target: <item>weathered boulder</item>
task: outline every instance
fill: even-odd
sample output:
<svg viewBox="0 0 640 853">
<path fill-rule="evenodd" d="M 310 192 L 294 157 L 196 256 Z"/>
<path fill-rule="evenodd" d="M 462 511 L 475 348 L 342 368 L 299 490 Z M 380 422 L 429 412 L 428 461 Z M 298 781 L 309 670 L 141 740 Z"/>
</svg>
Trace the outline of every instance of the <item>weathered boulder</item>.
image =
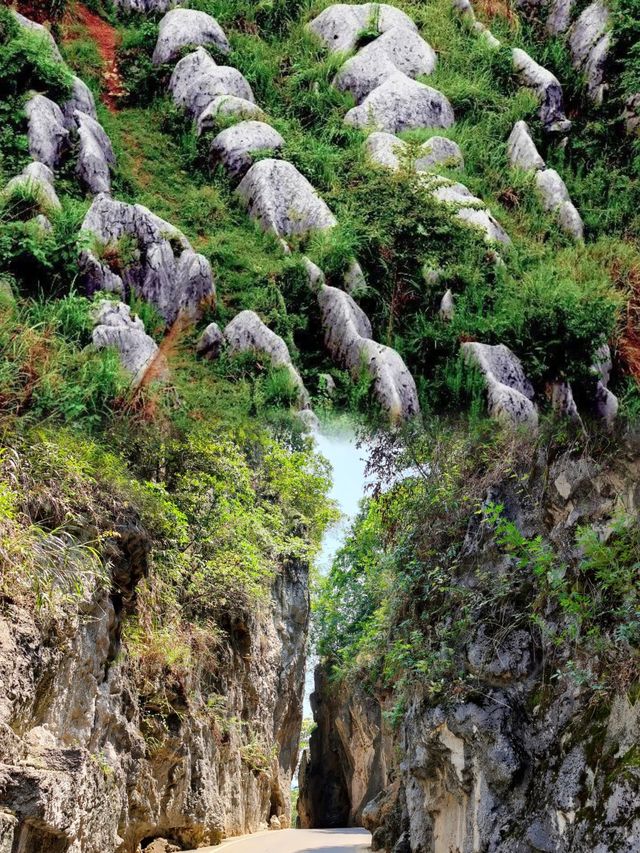
<svg viewBox="0 0 640 853">
<path fill-rule="evenodd" d="M 365 291 L 367 286 L 365 276 L 361 266 L 357 260 L 353 259 L 344 274 L 343 279 L 344 289 L 351 295 L 357 295 Z"/>
<path fill-rule="evenodd" d="M 342 91 L 349 91 L 359 103 L 373 90 L 397 71 L 401 71 L 411 78 L 429 74 L 434 70 L 436 63 L 436 54 L 427 42 L 415 31 L 404 26 L 395 26 L 364 47 L 344 64 L 334 79 L 334 85 Z"/>
<path fill-rule="evenodd" d="M 103 300 L 96 305 L 94 312 L 95 327 L 92 333 L 92 344 L 98 349 L 113 347 L 118 351 L 123 368 L 132 375 L 132 384 L 136 387 L 158 354 L 158 347 L 151 337 L 146 334 L 144 324 L 139 317 L 132 317 L 130 307 L 122 302 Z M 165 366 L 161 372 L 167 371 Z"/>
<path fill-rule="evenodd" d="M 196 352 L 204 358 L 208 360 L 214 360 L 219 356 L 224 344 L 224 337 L 222 332 L 217 323 L 212 322 L 205 328 L 196 345 Z"/>
<path fill-rule="evenodd" d="M 436 90 L 412 79 L 402 72 L 396 71 L 374 90 L 357 106 L 348 111 L 345 117 L 345 123 L 352 126 L 362 128 L 370 127 L 392 133 L 419 128 L 448 128 L 454 123 L 453 109 L 445 96 Z"/>
<path fill-rule="evenodd" d="M 169 88 L 175 103 L 185 109 L 196 120 L 216 97 L 222 95 L 232 95 L 251 102 L 255 100 L 250 85 L 237 69 L 225 66 L 218 66 L 211 56 L 202 46 L 189 54 L 177 63 L 170 79 Z"/>
<path fill-rule="evenodd" d="M 243 121 L 228 128 L 219 133 L 213 140 L 210 147 L 210 155 L 212 164 L 221 163 L 233 178 L 240 178 L 250 168 L 253 162 L 253 153 L 262 150 L 279 150 L 284 144 L 284 140 L 280 134 L 268 124 L 258 121 Z"/>
<path fill-rule="evenodd" d="M 101 193 L 111 193 L 111 180 L 110 167 L 115 165 L 116 160 L 110 140 L 100 123 L 88 115 L 77 110 L 74 114 L 79 141 L 79 147 L 76 173 L 87 190 L 94 195 Z"/>
<path fill-rule="evenodd" d="M 95 100 L 91 91 L 87 85 L 78 77 L 74 77 L 71 97 L 62 106 L 62 110 L 65 120 L 65 124 L 68 129 L 75 129 L 76 123 L 74 113 L 78 111 L 91 117 L 92 119 L 97 120 L 97 116 Z"/>
<path fill-rule="evenodd" d="M 419 406 L 417 392 L 414 380 L 399 354 L 395 350 L 371 340 L 371 325 L 366 315 L 346 292 L 324 285 L 318 292 L 318 297 L 326 346 L 335 361 L 356 379 L 362 375 L 363 371 L 371 377 L 373 382 L 373 392 L 379 405 L 392 422 L 404 421 L 418 414 Z"/>
<path fill-rule="evenodd" d="M 50 31 L 43 25 L 33 21 L 14 10 L 12 10 L 15 17 L 20 25 L 42 38 L 44 44 L 56 60 L 63 62 L 63 59 L 55 40 Z"/>
<path fill-rule="evenodd" d="M 612 368 L 611 352 L 608 345 L 603 345 L 596 354 L 596 361 L 591 370 L 597 381 L 593 402 L 594 414 L 609 426 L 613 424 L 617 416 L 619 405 L 618 398 L 607 388 Z"/>
<path fill-rule="evenodd" d="M 477 342 L 462 343 L 462 351 L 465 359 L 479 369 L 485 380 L 487 391 L 487 402 L 489 414 L 498 420 L 515 425 L 522 424 L 536 427 L 538 420 L 538 413 L 533 401 L 534 394 L 533 387 L 525 375 L 520 360 L 504 345 L 491 346 Z"/>
<path fill-rule="evenodd" d="M 90 294 L 100 290 L 115 292 L 128 296 L 132 292 L 151 303 L 169 324 L 180 315 L 188 319 L 199 317 L 202 305 L 213 300 L 215 293 L 210 265 L 204 256 L 195 253 L 187 240 L 180 231 L 141 205 L 132 205 L 114 200 L 104 193 L 95 198 L 82 224 L 82 231 L 89 233 L 94 245 L 81 251 L 81 265 L 85 287 Z"/>
<path fill-rule="evenodd" d="M 65 125 L 64 116 L 58 105 L 43 95 L 34 94 L 25 105 L 25 110 L 28 120 L 28 139 L 29 151 L 34 160 L 40 161 L 53 170 L 57 167 L 69 144 L 69 132 Z"/>
<path fill-rule="evenodd" d="M 525 171 L 536 171 L 545 168 L 545 162 L 539 153 L 531 137 L 527 123 L 524 121 L 518 121 L 514 126 L 507 143 L 507 150 L 509 162 L 512 167 L 520 168 Z"/>
<path fill-rule="evenodd" d="M 447 289 L 441 300 L 438 313 L 440 318 L 445 321 L 449 321 L 453 319 L 455 312 L 455 306 L 453 294 L 451 289 Z"/>
<path fill-rule="evenodd" d="M 228 54 L 230 50 L 229 42 L 222 28 L 214 18 L 206 13 L 197 10 L 177 8 L 168 12 L 159 23 L 159 34 L 152 58 L 152 62 L 157 65 L 167 63 L 175 59 L 179 55 L 182 48 L 189 46 L 201 46 L 212 45 L 223 54 Z"/>
<path fill-rule="evenodd" d="M 411 150 L 408 144 L 394 135 L 386 132 L 374 132 L 368 136 L 365 145 L 370 159 L 377 164 L 396 171 L 404 165 L 418 172 L 430 171 L 436 165 L 458 166 L 462 167 L 464 163 L 462 154 L 458 145 L 454 142 L 444 137 L 436 136 L 432 137 L 420 146 L 417 153 Z"/>
<path fill-rule="evenodd" d="M 219 95 L 214 98 L 200 114 L 197 120 L 197 131 L 199 135 L 217 127 L 220 120 L 231 117 L 242 119 L 264 120 L 265 116 L 264 111 L 256 104 L 243 98 L 230 95 Z"/>
<path fill-rule="evenodd" d="M 43 163 L 35 161 L 28 164 L 20 175 L 13 178 L 6 186 L 2 193 L 3 199 L 10 199 L 14 191 L 18 189 L 26 190 L 32 193 L 37 201 L 40 212 L 47 214 L 61 209 L 61 204 L 54 188 L 54 176 L 52 171 Z"/>
<path fill-rule="evenodd" d="M 574 68 L 582 71 L 586 79 L 588 95 L 595 103 L 600 104 L 603 99 L 605 89 L 604 76 L 611 43 L 611 37 L 608 31 L 610 15 L 608 9 L 602 0 L 594 0 L 580 15 L 572 27 L 569 36 L 569 44 Z"/>
<path fill-rule="evenodd" d="M 291 163 L 272 159 L 265 159 L 254 164 L 249 170 L 238 187 L 237 192 L 247 207 L 251 217 L 258 221 L 264 230 L 273 232 L 281 238 L 331 228 L 336 224 L 336 220 L 326 204 L 307 180 Z"/>
<path fill-rule="evenodd" d="M 551 405 L 553 410 L 558 416 L 569 418 L 570 420 L 579 421 L 580 419 L 572 388 L 569 382 L 559 381 L 552 384 L 551 393 Z"/>
<path fill-rule="evenodd" d="M 559 224 L 563 231 L 576 240 L 582 240 L 584 236 L 584 228 L 581 217 L 572 202 L 565 184 L 559 174 L 554 169 L 545 169 L 536 172 L 535 178 L 536 186 L 545 210 L 556 213 Z"/>
<path fill-rule="evenodd" d="M 404 13 L 395 7 L 385 4 L 366 3 L 361 5 L 335 4 L 324 9 L 307 27 L 322 40 L 330 51 L 351 51 L 356 47 L 362 31 L 366 29 L 382 34 L 395 26 L 416 31 L 416 24 Z"/>
<path fill-rule="evenodd" d="M 640 93 L 636 93 L 628 98 L 625 104 L 625 108 L 621 118 L 624 120 L 627 133 L 637 135 L 640 131 Z"/>
<path fill-rule="evenodd" d="M 562 88 L 556 77 L 549 71 L 538 64 L 523 50 L 516 48 L 512 52 L 514 68 L 522 84 L 534 92 L 540 103 L 539 117 L 546 132 L 563 133 L 569 132 L 572 123 L 566 118 L 564 110 L 564 100 Z"/>
<path fill-rule="evenodd" d="M 491 49 L 495 50 L 501 47 L 501 42 L 497 39 L 486 25 L 479 21 L 475 21 L 473 24 L 473 28 Z"/>
<path fill-rule="evenodd" d="M 228 352 L 231 356 L 246 352 L 252 352 L 259 356 L 266 357 L 274 367 L 284 368 L 288 371 L 292 381 L 297 390 L 300 407 L 306 409 L 309 405 L 309 398 L 301 378 L 293 363 L 287 346 L 283 339 L 267 327 L 256 313 L 252 311 L 246 310 L 239 313 L 225 328 L 223 334 L 228 348 Z"/>
</svg>

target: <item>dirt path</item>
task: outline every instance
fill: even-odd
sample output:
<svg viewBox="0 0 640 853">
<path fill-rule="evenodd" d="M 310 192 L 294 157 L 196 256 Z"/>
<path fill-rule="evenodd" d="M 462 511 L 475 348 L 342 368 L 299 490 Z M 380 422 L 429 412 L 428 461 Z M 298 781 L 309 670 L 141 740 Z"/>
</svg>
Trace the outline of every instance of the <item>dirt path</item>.
<svg viewBox="0 0 640 853">
<path fill-rule="evenodd" d="M 85 27 L 89 36 L 95 41 L 104 62 L 105 69 L 103 73 L 104 90 L 102 100 L 111 111 L 117 111 L 118 98 L 126 92 L 118 71 L 116 54 L 118 42 L 118 34 L 116 29 L 80 3 L 76 3 L 72 10 L 73 21 Z"/>
</svg>

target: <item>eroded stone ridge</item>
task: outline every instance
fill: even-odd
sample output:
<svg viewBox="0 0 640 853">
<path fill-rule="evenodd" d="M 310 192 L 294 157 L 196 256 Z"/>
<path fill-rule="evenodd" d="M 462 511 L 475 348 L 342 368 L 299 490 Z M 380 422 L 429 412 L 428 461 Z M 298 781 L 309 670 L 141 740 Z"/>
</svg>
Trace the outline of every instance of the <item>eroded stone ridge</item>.
<svg viewBox="0 0 640 853">
<path fill-rule="evenodd" d="M 371 325 L 366 315 L 349 294 L 337 288 L 322 285 L 318 291 L 318 298 L 327 349 L 338 364 L 349 371 L 354 379 L 359 379 L 364 371 L 372 377 L 374 394 L 382 409 L 392 421 L 405 421 L 419 413 L 419 405 L 416 387 L 412 375 L 396 351 L 371 339 L 372 332 Z"/>
<path fill-rule="evenodd" d="M 210 264 L 205 257 L 196 253 L 180 231 L 144 207 L 114 200 L 104 193 L 96 197 L 83 222 L 82 230 L 89 233 L 94 244 L 80 253 L 84 284 L 89 293 L 103 290 L 128 296 L 132 292 L 151 303 L 169 324 L 179 316 L 195 319 L 200 314 L 202 306 L 214 298 L 215 292 Z"/>
<path fill-rule="evenodd" d="M 467 361 L 476 365 L 485 379 L 487 394 L 487 401 L 489 414 L 499 420 L 515 425 L 521 424 L 536 426 L 538 422 L 538 412 L 533 402 L 534 394 L 533 387 L 525 375 L 521 362 L 513 352 L 503 345 L 493 346 L 476 342 L 462 343 L 462 351 Z"/>
<path fill-rule="evenodd" d="M 69 131 L 65 125 L 64 115 L 57 104 L 43 95 L 35 94 L 26 102 L 25 109 L 28 121 L 28 142 L 30 155 L 35 160 L 43 163 L 53 171 L 59 165 L 65 152 L 69 146 Z"/>
</svg>

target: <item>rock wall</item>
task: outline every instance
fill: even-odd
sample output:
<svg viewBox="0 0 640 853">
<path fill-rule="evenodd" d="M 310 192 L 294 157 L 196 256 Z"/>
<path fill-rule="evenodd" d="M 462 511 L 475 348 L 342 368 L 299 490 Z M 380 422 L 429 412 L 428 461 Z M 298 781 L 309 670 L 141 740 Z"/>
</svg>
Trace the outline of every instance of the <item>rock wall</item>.
<svg viewBox="0 0 640 853">
<path fill-rule="evenodd" d="M 304 654 L 309 616 L 308 569 L 305 565 L 288 565 L 275 579 L 269 600 L 255 612 L 237 612 L 221 629 L 219 645 L 201 651 L 203 660 L 185 674 L 141 679 L 130 656 L 119 647 L 122 608 L 133 608 L 135 581 L 146 571 L 147 547 L 143 531 L 123 537 L 112 590 L 88 594 L 78 611 L 47 624 L 19 605 L 4 601 L 0 621 L 0 828 L 1 849 L 32 853 L 133 853 L 141 842 L 163 836 L 183 848 L 219 841 L 222 837 L 265 828 L 274 816 L 287 826 L 290 809 L 290 785 L 297 758 L 304 676 Z"/>
<path fill-rule="evenodd" d="M 406 853 L 528 853 L 532 851 L 595 853 L 640 850 L 640 773 L 636 749 L 640 734 L 640 702 L 620 691 L 602 702 L 592 684 L 562 675 L 549 678 L 546 643 L 513 620 L 509 629 L 496 633 L 489 621 L 477 624 L 467 639 L 461 665 L 476 676 L 475 687 L 462 696 L 450 695 L 438 702 L 415 687 L 409 695 L 401 725 L 392 733 L 384 722 L 390 696 L 365 696 L 360 686 L 330 684 L 325 671 L 317 672 L 314 710 L 317 726 L 302 768 L 299 813 L 303 826 L 321 826 L 346 818 L 373 831 L 373 849 Z M 565 548 L 567 533 L 580 523 L 604 531 L 618 509 L 637 515 L 640 510 L 640 456 L 623 446 L 616 460 L 606 467 L 591 458 L 566 455 L 549 466 L 534 463 L 527 489 L 519 494 L 506 480 L 486 499 L 504 504 L 509 517 L 525 535 L 542 534 L 546 541 Z M 470 520 L 465 543 L 465 567 L 458 582 L 472 585 L 475 569 L 496 573 L 511 570 L 497 551 L 489 533 L 475 517 Z M 570 658 L 571 648 L 560 652 Z"/>
</svg>

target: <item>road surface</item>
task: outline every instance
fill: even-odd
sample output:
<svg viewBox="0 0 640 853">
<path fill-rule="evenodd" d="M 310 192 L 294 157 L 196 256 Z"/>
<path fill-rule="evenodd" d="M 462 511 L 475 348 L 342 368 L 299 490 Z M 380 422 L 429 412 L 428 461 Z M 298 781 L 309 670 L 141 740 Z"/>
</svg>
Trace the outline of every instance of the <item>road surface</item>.
<svg viewBox="0 0 640 853">
<path fill-rule="evenodd" d="M 363 853 L 369 849 L 371 838 L 370 834 L 362 829 L 291 830 L 284 830 L 263 832 L 224 841 L 221 846 L 201 848 L 196 853 L 248 853 L 309 853 Z"/>
</svg>

